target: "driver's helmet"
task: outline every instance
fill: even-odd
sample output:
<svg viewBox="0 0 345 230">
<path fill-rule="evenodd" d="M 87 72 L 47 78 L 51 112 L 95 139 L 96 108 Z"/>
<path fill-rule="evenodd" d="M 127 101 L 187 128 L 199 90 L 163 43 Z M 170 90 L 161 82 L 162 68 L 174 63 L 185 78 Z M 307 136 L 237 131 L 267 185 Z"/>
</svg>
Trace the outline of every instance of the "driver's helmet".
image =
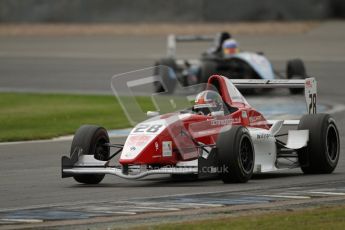
<svg viewBox="0 0 345 230">
<path fill-rule="evenodd" d="M 212 111 L 213 112 L 218 111 L 223 111 L 223 102 L 221 96 L 216 92 L 212 90 L 206 90 L 202 92 L 201 92 L 197 95 L 195 100 L 194 111 L 201 114 L 206 115 L 210 115 Z"/>
<path fill-rule="evenodd" d="M 234 39 L 228 39 L 226 40 L 225 40 L 222 47 L 223 51 L 223 53 L 226 57 L 226 55 L 231 55 L 235 54 L 239 52 L 239 49 L 237 41 Z"/>
</svg>

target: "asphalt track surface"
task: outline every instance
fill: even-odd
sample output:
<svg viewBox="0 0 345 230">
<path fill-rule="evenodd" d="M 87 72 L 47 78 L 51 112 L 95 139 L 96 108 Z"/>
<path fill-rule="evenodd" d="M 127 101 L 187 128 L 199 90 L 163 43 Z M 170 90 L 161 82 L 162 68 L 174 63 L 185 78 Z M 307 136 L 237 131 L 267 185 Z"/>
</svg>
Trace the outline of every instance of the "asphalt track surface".
<svg viewBox="0 0 345 230">
<path fill-rule="evenodd" d="M 338 166 L 334 173 L 329 175 L 303 175 L 299 169 L 258 175 L 245 184 L 224 184 L 218 180 L 204 180 L 193 182 L 172 182 L 168 176 L 154 176 L 136 181 L 130 181 L 108 175 L 101 184 L 96 186 L 80 185 L 70 179 L 60 179 L 60 157 L 69 153 L 71 141 L 48 141 L 28 143 L 0 144 L 0 211 L 36 206 L 44 207 L 54 204 L 62 205 L 83 202 L 103 203 L 150 197 L 166 196 L 167 201 L 170 195 L 226 191 L 235 195 L 243 191 L 251 191 L 254 195 L 256 191 L 269 191 L 274 188 L 283 191 L 290 187 L 318 186 L 332 188 L 333 183 L 345 188 L 345 160 L 344 156 L 345 138 L 345 111 L 335 111 L 334 115 L 340 132 L 341 150 Z M 20 38 L 0 37 L 0 91 L 12 91 L 100 93 L 110 94 L 110 77 L 115 74 L 150 66 L 155 59 L 165 55 L 165 39 L 161 37 L 143 37 L 139 38 L 127 37 L 37 37 Z M 335 105 L 345 104 L 345 22 L 328 22 L 305 34 L 248 36 L 244 35 L 238 36 L 242 49 L 264 51 L 278 68 L 284 68 L 285 59 L 300 57 L 305 61 L 308 74 L 317 78 L 318 82 L 319 98 Z M 200 51 L 202 44 L 185 46 L 177 51 L 184 57 L 196 57 Z M 123 142 L 125 138 L 114 138 L 113 143 Z"/>
</svg>

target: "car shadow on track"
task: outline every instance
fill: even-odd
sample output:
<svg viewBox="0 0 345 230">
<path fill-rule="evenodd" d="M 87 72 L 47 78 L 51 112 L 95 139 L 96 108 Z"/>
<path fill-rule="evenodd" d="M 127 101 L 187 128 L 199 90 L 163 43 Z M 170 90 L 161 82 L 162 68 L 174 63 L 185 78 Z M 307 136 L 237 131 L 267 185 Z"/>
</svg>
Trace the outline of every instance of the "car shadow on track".
<svg viewBox="0 0 345 230">
<path fill-rule="evenodd" d="M 304 174 L 303 173 L 299 173 L 295 172 L 293 173 L 270 173 L 254 174 L 251 179 L 252 180 L 257 180 L 274 179 L 278 178 L 293 177 L 304 176 Z"/>
<path fill-rule="evenodd" d="M 93 187 L 98 188 L 102 187 L 103 188 L 119 187 L 124 188 L 131 188 L 154 187 L 205 187 L 216 186 L 218 187 L 223 185 L 222 181 L 218 178 L 204 178 L 195 180 L 187 180 L 189 179 L 181 180 L 175 180 L 169 177 L 157 177 L 153 178 L 148 178 L 135 181 L 127 181 L 129 182 L 123 181 L 119 182 L 115 181 L 112 183 L 108 181 L 96 185 L 76 184 L 69 187 L 87 188 L 91 188 Z M 283 178 L 288 178 L 305 176 L 301 173 L 294 172 L 296 173 L 269 173 L 257 174 L 253 175 L 252 179 L 247 183 L 231 183 L 227 185 L 243 186 L 244 187 L 251 186 L 255 183 L 261 183 L 265 181 L 275 180 Z"/>
</svg>

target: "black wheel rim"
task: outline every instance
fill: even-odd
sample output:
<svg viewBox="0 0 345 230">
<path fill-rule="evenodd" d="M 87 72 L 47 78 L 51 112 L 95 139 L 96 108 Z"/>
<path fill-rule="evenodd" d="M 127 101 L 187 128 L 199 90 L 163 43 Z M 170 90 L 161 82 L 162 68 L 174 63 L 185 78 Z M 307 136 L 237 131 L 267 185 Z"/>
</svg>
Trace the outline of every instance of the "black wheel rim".
<svg viewBox="0 0 345 230">
<path fill-rule="evenodd" d="M 326 148 L 327 154 L 330 160 L 330 161 L 335 162 L 338 156 L 339 149 L 338 142 L 338 134 L 336 129 L 332 123 L 328 128 L 327 130 L 326 139 Z"/>
<path fill-rule="evenodd" d="M 254 155 L 252 146 L 251 142 L 247 136 L 243 136 L 240 142 L 240 162 L 243 169 L 246 173 L 250 173 L 252 171 L 254 162 Z"/>
<path fill-rule="evenodd" d="M 104 145 L 108 142 L 106 137 L 100 137 L 96 142 L 94 155 L 95 159 L 105 161 L 108 159 L 109 155 L 109 147 L 108 147 Z"/>
</svg>

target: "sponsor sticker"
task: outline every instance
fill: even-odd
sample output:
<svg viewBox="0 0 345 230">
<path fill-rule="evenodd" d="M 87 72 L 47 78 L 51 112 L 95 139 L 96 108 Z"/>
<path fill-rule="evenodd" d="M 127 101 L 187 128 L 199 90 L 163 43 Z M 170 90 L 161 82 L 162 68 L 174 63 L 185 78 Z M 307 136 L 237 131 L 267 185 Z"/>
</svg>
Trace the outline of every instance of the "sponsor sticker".
<svg viewBox="0 0 345 230">
<path fill-rule="evenodd" d="M 136 149 L 137 148 L 133 146 L 131 147 L 130 148 L 131 151 L 135 151 Z"/>
<path fill-rule="evenodd" d="M 264 133 L 259 133 L 261 134 L 257 134 L 257 140 L 266 140 L 270 138 L 272 136 L 270 134 Z"/>
<path fill-rule="evenodd" d="M 311 83 L 312 80 L 311 79 L 307 79 L 305 83 L 307 89 L 308 87 L 308 89 L 311 88 L 312 88 L 312 81 Z"/>
<path fill-rule="evenodd" d="M 163 157 L 171 157 L 172 155 L 172 141 L 163 141 L 162 144 L 162 153 Z"/>
<path fill-rule="evenodd" d="M 134 136 L 129 136 L 127 141 L 128 143 L 128 145 L 138 146 L 142 146 L 146 144 L 147 144 L 147 143 L 151 138 L 149 136 L 141 135 L 136 135 Z"/>
<path fill-rule="evenodd" d="M 307 110 L 309 114 L 315 114 L 317 111 L 317 100 L 316 102 L 317 96 L 317 87 L 316 82 L 314 78 L 307 78 L 305 82 L 305 96 L 307 104 Z"/>
<path fill-rule="evenodd" d="M 261 123 L 262 125 L 263 117 L 261 116 L 251 116 L 253 117 L 249 117 L 249 120 L 252 125 L 256 125 L 255 124 L 259 125 Z"/>
<path fill-rule="evenodd" d="M 158 151 L 159 147 L 159 145 L 157 141 L 155 143 L 155 147 L 156 153 Z"/>
<path fill-rule="evenodd" d="M 235 118 L 233 119 L 219 119 L 211 120 L 211 126 L 221 126 L 230 125 L 234 123 L 239 123 L 240 121 L 240 119 L 239 118 Z"/>
</svg>

